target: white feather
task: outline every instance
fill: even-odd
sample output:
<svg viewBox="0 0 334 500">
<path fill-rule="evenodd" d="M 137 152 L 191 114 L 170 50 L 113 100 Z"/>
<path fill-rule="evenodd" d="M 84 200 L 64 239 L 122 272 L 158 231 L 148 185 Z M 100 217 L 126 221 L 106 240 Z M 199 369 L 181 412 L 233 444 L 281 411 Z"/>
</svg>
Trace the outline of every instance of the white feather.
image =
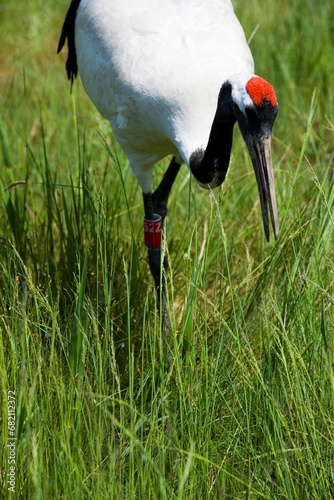
<svg viewBox="0 0 334 500">
<path fill-rule="evenodd" d="M 242 112 L 246 115 L 245 108 L 254 108 L 254 104 L 250 96 L 247 91 L 246 86 L 250 76 L 249 73 L 242 73 L 233 75 L 232 88 L 231 95 L 232 99 Z"/>
<path fill-rule="evenodd" d="M 189 167 L 189 157 L 197 148 L 206 147 L 216 109 L 219 91 L 223 83 L 236 73 L 253 74 L 253 59 L 240 24 L 234 13 L 231 2 L 227 0 L 82 0 L 77 11 L 75 38 L 79 72 L 86 91 L 97 108 L 110 122 L 115 136 L 127 156 L 144 192 L 151 191 L 153 163 L 170 154 L 177 154 Z M 235 99 L 241 101 L 244 97 L 236 92 Z"/>
</svg>

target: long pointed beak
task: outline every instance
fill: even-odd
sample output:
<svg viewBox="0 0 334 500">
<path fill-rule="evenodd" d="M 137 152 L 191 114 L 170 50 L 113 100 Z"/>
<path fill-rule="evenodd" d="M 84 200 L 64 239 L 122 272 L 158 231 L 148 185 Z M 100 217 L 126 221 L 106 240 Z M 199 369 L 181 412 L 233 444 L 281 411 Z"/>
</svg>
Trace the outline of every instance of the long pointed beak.
<svg viewBox="0 0 334 500">
<path fill-rule="evenodd" d="M 271 148 L 271 137 L 267 137 L 256 141 L 253 140 L 249 148 L 258 186 L 261 204 L 263 222 L 266 239 L 269 241 L 269 220 L 268 211 L 269 211 L 275 239 L 278 239 L 279 227 L 276 200 L 274 181 L 274 174 L 272 165 Z"/>
</svg>

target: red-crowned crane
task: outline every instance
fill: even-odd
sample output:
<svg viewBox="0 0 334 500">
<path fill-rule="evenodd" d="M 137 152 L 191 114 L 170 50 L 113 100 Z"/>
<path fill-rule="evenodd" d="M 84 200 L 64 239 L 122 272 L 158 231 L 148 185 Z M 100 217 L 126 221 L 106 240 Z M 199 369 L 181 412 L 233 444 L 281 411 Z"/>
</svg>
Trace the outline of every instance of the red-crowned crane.
<svg viewBox="0 0 334 500">
<path fill-rule="evenodd" d="M 259 190 L 265 235 L 269 241 L 269 213 L 276 239 L 278 235 L 278 222 L 270 144 L 272 129 L 277 113 L 277 99 L 273 88 L 267 81 L 255 75 L 253 59 L 242 28 L 235 14 L 230 0 L 72 0 L 64 22 L 58 48 L 58 53 L 68 39 L 67 75 L 72 82 L 79 70 L 84 88 L 98 110 L 110 123 L 115 137 L 129 159 L 134 174 L 138 180 L 143 193 L 145 242 L 147 247 L 150 267 L 161 304 L 162 317 L 165 334 L 170 328 L 165 296 L 165 279 L 160 267 L 168 268 L 167 258 L 161 264 L 161 230 L 166 213 L 169 194 L 181 164 L 185 163 L 198 183 L 205 188 L 215 188 L 223 183 L 229 166 L 233 128 L 237 122 L 250 154 Z M 172 155 L 172 160 L 158 188 L 152 193 L 152 174 L 155 163 L 168 155 Z"/>
</svg>

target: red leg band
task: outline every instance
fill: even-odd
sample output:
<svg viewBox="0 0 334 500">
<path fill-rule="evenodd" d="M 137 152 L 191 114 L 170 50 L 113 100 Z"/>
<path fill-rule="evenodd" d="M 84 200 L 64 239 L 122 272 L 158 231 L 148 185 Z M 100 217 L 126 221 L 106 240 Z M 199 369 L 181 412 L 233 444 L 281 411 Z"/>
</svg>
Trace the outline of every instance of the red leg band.
<svg viewBox="0 0 334 500">
<path fill-rule="evenodd" d="M 160 248 L 162 241 L 162 217 L 157 214 L 153 214 L 153 218 L 151 219 L 144 218 L 144 227 L 145 245 L 149 248 Z"/>
</svg>

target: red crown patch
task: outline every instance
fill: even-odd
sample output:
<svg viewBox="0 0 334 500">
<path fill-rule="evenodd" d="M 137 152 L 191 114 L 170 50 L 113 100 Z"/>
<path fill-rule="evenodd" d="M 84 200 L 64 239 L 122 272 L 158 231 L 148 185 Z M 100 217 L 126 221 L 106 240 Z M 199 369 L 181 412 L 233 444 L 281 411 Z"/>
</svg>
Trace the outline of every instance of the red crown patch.
<svg viewBox="0 0 334 500">
<path fill-rule="evenodd" d="M 267 81 L 260 77 L 257 76 L 250 78 L 246 85 L 246 89 L 252 100 L 256 106 L 263 106 L 265 101 L 269 102 L 273 107 L 277 106 L 277 100 L 275 92 L 273 88 Z"/>
</svg>

